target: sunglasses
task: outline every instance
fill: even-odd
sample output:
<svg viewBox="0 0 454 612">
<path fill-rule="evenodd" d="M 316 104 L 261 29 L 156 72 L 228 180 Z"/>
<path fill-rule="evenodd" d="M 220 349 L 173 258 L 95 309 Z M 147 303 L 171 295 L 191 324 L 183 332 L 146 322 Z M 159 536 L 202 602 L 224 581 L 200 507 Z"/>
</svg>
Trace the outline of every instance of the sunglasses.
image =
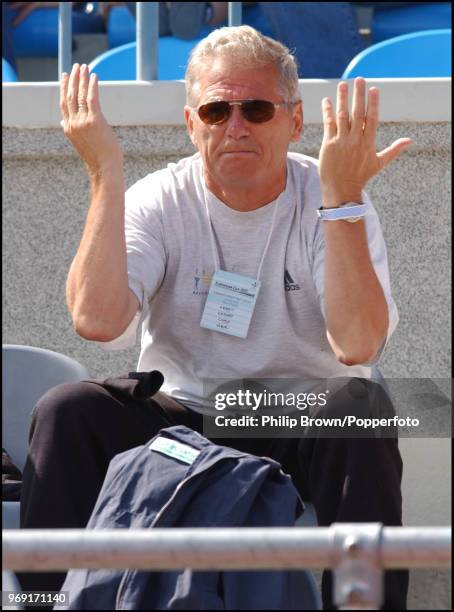
<svg viewBox="0 0 454 612">
<path fill-rule="evenodd" d="M 253 100 L 223 101 L 217 101 L 206 103 L 195 109 L 203 122 L 209 125 L 219 125 L 225 122 L 231 117 L 233 110 L 233 106 L 239 106 L 244 119 L 252 123 L 262 123 L 270 121 L 274 116 L 277 109 L 281 107 L 295 104 L 297 102 L 286 102 L 279 104 L 275 104 L 269 101 L 251 99 Z"/>
</svg>

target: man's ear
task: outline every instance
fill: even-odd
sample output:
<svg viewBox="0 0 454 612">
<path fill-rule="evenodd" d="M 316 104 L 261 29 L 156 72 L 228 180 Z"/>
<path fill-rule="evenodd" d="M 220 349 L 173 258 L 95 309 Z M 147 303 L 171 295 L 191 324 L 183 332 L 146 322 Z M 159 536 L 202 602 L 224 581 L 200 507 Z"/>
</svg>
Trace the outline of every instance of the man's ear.
<svg viewBox="0 0 454 612">
<path fill-rule="evenodd" d="M 197 142 L 195 138 L 194 128 L 194 124 L 192 108 L 187 105 L 185 105 L 184 110 L 184 116 L 188 134 L 192 142 L 197 149 Z"/>
<path fill-rule="evenodd" d="M 293 120 L 293 128 L 290 140 L 294 142 L 299 141 L 304 128 L 303 125 L 303 104 L 301 101 L 294 105 L 292 118 Z"/>
</svg>

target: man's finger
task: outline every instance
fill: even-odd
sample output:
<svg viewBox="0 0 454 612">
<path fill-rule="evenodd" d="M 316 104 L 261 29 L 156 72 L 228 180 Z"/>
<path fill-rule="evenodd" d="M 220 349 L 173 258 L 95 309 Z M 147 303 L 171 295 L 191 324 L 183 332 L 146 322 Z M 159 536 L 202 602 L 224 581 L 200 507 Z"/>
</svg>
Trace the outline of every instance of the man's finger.
<svg viewBox="0 0 454 612">
<path fill-rule="evenodd" d="M 391 161 L 397 157 L 403 150 L 413 142 L 410 138 L 401 138 L 392 143 L 391 145 L 380 152 L 377 155 L 380 161 L 381 170 Z"/>
<path fill-rule="evenodd" d="M 78 94 L 78 108 L 79 112 L 88 112 L 88 105 L 87 101 L 88 87 L 89 78 L 88 73 L 88 68 L 86 64 L 83 64 L 80 69 L 79 83 Z"/>
<path fill-rule="evenodd" d="M 337 126 L 337 136 L 343 136 L 348 134 L 350 130 L 349 114 L 348 105 L 348 84 L 342 81 L 338 84 L 337 91 L 337 110 L 336 114 Z"/>
<path fill-rule="evenodd" d="M 324 139 L 330 139 L 335 137 L 337 132 L 336 123 L 332 102 L 329 98 L 322 98 L 322 113 L 324 128 Z"/>
<path fill-rule="evenodd" d="M 60 84 L 60 110 L 63 117 L 64 121 L 67 121 L 69 116 L 67 104 L 67 92 L 69 79 L 69 75 L 64 72 L 61 77 Z"/>
<path fill-rule="evenodd" d="M 78 98 L 79 76 L 79 64 L 75 63 L 72 68 L 71 73 L 69 79 L 67 95 L 67 102 L 69 114 L 71 117 L 77 115 L 78 109 Z"/>
<path fill-rule="evenodd" d="M 366 111 L 365 97 L 366 83 L 362 77 L 357 77 L 354 82 L 354 86 L 352 108 L 351 130 L 357 134 L 362 133 L 364 127 Z"/>
<path fill-rule="evenodd" d="M 93 72 L 90 76 L 88 87 L 87 101 L 89 113 L 95 115 L 101 112 L 99 100 L 98 76 Z"/>
<path fill-rule="evenodd" d="M 378 125 L 379 97 L 379 90 L 375 87 L 371 87 L 368 94 L 368 98 L 367 111 L 365 121 L 364 134 L 367 140 L 374 143 L 376 135 Z"/>
</svg>

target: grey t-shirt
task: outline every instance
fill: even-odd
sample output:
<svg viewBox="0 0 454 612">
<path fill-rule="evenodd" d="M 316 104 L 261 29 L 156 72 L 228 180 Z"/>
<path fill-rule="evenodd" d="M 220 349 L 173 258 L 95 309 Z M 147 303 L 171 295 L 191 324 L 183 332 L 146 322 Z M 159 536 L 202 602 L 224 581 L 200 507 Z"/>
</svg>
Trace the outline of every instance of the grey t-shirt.
<svg viewBox="0 0 454 612">
<path fill-rule="evenodd" d="M 324 238 L 322 224 L 315 215 L 321 200 L 317 160 L 297 153 L 288 153 L 286 189 L 281 195 L 269 246 L 264 260 L 260 278 L 262 283 L 247 337 L 243 339 L 202 328 L 200 322 L 215 266 L 205 202 L 206 197 L 219 258 L 222 269 L 255 278 L 270 230 L 276 201 L 249 212 L 234 211 L 204 187 L 201 156 L 197 153 L 150 175 L 134 184 L 126 193 L 126 233 L 129 285 L 139 299 L 141 309 L 122 336 L 110 343 L 101 343 L 106 349 L 119 350 L 135 343 L 137 329 L 141 327 L 141 348 L 137 371 L 161 370 L 165 378 L 162 390 L 195 410 L 206 412 L 209 407 L 203 383 L 205 379 L 279 378 L 292 379 L 314 379 L 359 376 L 370 378 L 372 364 L 346 366 L 338 362 L 327 340 L 324 318 Z M 377 214 L 367 196 L 363 194 L 368 207 L 366 225 L 371 259 L 387 300 L 389 313 L 388 339 L 396 327 L 398 319 L 397 309 L 391 295 L 386 250 Z"/>
</svg>

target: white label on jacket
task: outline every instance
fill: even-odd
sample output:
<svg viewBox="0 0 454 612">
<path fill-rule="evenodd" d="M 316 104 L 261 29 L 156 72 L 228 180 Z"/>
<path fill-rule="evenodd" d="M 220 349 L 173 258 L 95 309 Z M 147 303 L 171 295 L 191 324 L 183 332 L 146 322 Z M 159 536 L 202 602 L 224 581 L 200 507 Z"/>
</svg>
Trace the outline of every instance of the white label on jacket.
<svg viewBox="0 0 454 612">
<path fill-rule="evenodd" d="M 149 449 L 159 452 L 188 464 L 192 464 L 200 453 L 200 451 L 172 439 L 162 436 L 157 438 L 150 444 Z"/>
</svg>

